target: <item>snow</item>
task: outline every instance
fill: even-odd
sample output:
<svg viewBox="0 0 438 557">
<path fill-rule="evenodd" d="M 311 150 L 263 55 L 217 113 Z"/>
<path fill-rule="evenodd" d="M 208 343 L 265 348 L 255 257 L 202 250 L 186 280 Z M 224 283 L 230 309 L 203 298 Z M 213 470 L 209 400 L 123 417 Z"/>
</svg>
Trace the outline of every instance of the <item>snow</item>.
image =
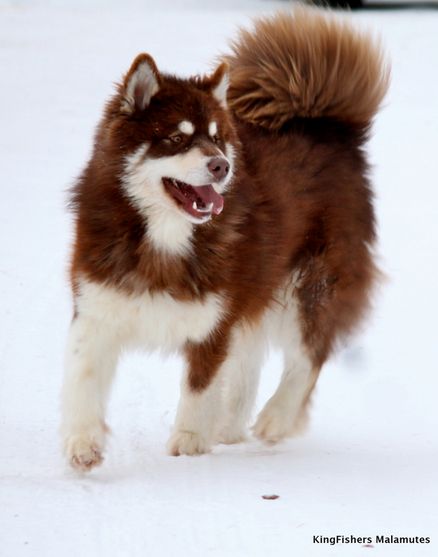
<svg viewBox="0 0 438 557">
<path fill-rule="evenodd" d="M 380 228 L 379 258 L 388 278 L 377 299 L 372 320 L 325 368 L 315 396 L 311 428 L 305 436 L 270 448 L 254 440 L 235 447 L 217 446 L 209 456 L 171 458 L 164 448 L 176 409 L 181 363 L 176 357 L 164 360 L 157 355 L 132 354 L 123 359 L 113 393 L 109 419 L 113 433 L 105 464 L 84 478 L 69 471 L 61 458 L 58 435 L 58 396 L 62 375 L 63 351 L 71 310 L 66 268 L 72 226 L 65 207 L 67 189 L 89 155 L 93 129 L 105 99 L 134 56 L 145 49 L 154 56 L 160 68 L 185 75 L 213 68 L 211 62 L 239 26 L 256 14 L 284 7 L 285 3 L 248 0 L 213 2 L 162 2 L 149 6 L 147 1 L 75 3 L 75 10 L 60 1 L 0 2 L 0 63 L 2 70 L 0 101 L 1 204 L 0 209 L 0 382 L 0 554 L 5 557 L 38 556 L 207 556 L 275 556 L 438 555 L 437 409 L 436 272 L 438 141 L 438 75 L 436 68 L 438 13 L 425 11 L 362 12 L 350 16 L 359 25 L 380 32 L 393 63 L 393 83 L 385 107 L 377 119 L 370 147 Z M 313 535 L 367 535 L 431 536 L 430 545 L 320 545 L 312 543 Z M 275 353 L 265 366 L 258 408 L 274 390 L 280 371 L 280 358 Z M 264 500 L 263 495 L 279 494 L 277 500 Z"/>
</svg>

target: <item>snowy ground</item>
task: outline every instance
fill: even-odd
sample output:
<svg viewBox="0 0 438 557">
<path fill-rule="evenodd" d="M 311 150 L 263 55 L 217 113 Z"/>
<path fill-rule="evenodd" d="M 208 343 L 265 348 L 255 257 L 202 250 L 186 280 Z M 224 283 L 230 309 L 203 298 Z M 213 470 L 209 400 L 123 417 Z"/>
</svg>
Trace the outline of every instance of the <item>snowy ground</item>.
<svg viewBox="0 0 438 557">
<path fill-rule="evenodd" d="M 438 229 L 438 76 L 436 60 L 438 45 L 438 12 L 366 12 L 351 16 L 357 23 L 380 31 L 393 62 L 393 83 L 386 107 L 377 119 L 370 150 L 373 163 L 381 238 L 381 263 L 389 278 L 380 296 L 371 323 L 324 370 L 315 398 L 312 427 L 305 437 L 269 449 L 255 440 L 241 446 L 216 448 L 210 456 L 169 458 L 163 450 L 177 403 L 180 362 L 176 359 L 162 360 L 157 356 L 131 355 L 123 360 L 109 411 L 113 438 L 105 464 L 86 478 L 67 471 L 60 455 L 58 435 L 58 395 L 62 374 L 63 349 L 71 310 L 66 274 L 71 225 L 65 210 L 65 191 L 89 154 L 93 127 L 112 85 L 139 51 L 149 50 L 162 69 L 186 74 L 205 70 L 238 26 L 257 13 L 271 11 L 285 3 L 251 0 L 216 2 L 158 2 L 156 8 L 147 8 L 147 1 L 125 2 L 123 9 L 114 2 L 76 2 L 74 11 L 57 2 L 23 2 L 0 2 L 0 152 L 1 156 L 0 257 L 0 553 L 1 557 L 42 556 L 121 557 L 156 556 L 272 556 L 438 555 L 437 344 L 436 240 Z M 382 534 L 432 536 L 430 545 L 361 547 L 314 545 L 313 534 L 371 536 Z M 279 359 L 273 356 L 264 370 L 259 407 L 272 391 L 279 374 Z M 263 494 L 279 494 L 275 501 L 261 499 Z"/>
</svg>

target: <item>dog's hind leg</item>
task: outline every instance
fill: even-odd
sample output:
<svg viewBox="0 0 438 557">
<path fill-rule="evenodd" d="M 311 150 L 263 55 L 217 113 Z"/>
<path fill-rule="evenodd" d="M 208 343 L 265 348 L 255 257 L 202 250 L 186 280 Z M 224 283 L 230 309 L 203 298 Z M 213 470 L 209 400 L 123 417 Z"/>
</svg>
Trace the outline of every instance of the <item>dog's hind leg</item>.
<svg viewBox="0 0 438 557">
<path fill-rule="evenodd" d="M 62 393 L 62 417 L 61 432 L 65 453 L 71 465 L 78 470 L 86 471 L 102 462 L 107 430 L 105 423 L 105 412 L 107 400 L 115 370 L 120 346 L 103 320 L 98 320 L 88 315 L 84 316 L 79 313 L 72 322 L 67 346 L 65 375 Z"/>
<path fill-rule="evenodd" d="M 294 353 L 286 353 L 284 370 L 278 388 L 260 413 L 253 428 L 254 435 L 263 441 L 274 443 L 301 432 L 307 424 L 307 405 L 318 376 L 318 370 L 314 369 L 308 357 L 302 349 Z"/>
<path fill-rule="evenodd" d="M 275 307 L 267 318 L 268 328 L 273 343 L 283 350 L 284 358 L 284 369 L 279 386 L 260 413 L 255 424 L 252 429 L 255 436 L 262 440 L 273 443 L 298 433 L 305 427 L 307 415 L 306 409 L 309 398 L 318 377 L 319 369 L 313 364 L 302 337 L 297 301 L 293 293 L 293 288 L 288 288 L 279 295 L 279 304 Z"/>
<path fill-rule="evenodd" d="M 338 340 L 353 330 L 356 324 L 368 309 L 370 293 L 380 274 L 374 265 L 372 253 L 368 245 L 359 240 L 350 245 L 344 241 L 326 240 L 331 247 L 319 256 L 310 258 L 299 274 L 284 291 L 279 293 L 279 305 L 272 310 L 273 338 L 278 341 L 285 354 L 285 368 L 279 387 L 260 414 L 254 427 L 254 434 L 264 440 L 274 442 L 298 432 L 305 424 L 307 406 L 321 368 L 333 350 Z M 348 241 L 353 242 L 346 234 Z"/>
</svg>

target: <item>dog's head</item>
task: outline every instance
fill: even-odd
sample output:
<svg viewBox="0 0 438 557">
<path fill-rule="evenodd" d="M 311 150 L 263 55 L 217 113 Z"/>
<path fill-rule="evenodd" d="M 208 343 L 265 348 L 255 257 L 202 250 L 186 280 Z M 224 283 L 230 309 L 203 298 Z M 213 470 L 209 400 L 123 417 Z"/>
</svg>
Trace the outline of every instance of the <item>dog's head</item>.
<svg viewBox="0 0 438 557">
<path fill-rule="evenodd" d="M 236 141 L 236 134 L 227 111 L 226 100 L 228 78 L 226 65 L 221 64 L 211 76 L 182 79 L 160 73 L 151 57 L 142 53 L 134 61 L 118 90 L 118 95 L 110 101 L 100 133 L 104 135 L 109 152 L 121 154 L 123 159 L 122 183 L 127 194 L 147 218 L 151 226 L 166 225 L 171 218 L 173 222 L 184 221 L 191 224 L 203 224 L 221 213 L 224 205 L 223 195 L 229 186 L 233 175 L 233 163 Z"/>
</svg>

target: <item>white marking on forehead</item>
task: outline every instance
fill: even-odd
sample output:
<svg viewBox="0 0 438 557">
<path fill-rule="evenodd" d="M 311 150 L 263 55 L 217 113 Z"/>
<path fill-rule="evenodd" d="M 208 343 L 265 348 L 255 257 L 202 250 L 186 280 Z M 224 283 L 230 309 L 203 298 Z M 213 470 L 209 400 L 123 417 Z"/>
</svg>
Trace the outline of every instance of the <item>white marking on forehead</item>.
<svg viewBox="0 0 438 557">
<path fill-rule="evenodd" d="M 213 122 L 210 122 L 208 132 L 209 130 L 209 135 L 212 137 L 216 135 L 217 133 L 217 124 L 215 121 L 211 121 Z"/>
<path fill-rule="evenodd" d="M 178 126 L 178 129 L 183 133 L 188 135 L 192 135 L 194 133 L 195 129 L 193 124 L 189 121 L 183 120 L 185 121 L 180 122 Z"/>
</svg>

